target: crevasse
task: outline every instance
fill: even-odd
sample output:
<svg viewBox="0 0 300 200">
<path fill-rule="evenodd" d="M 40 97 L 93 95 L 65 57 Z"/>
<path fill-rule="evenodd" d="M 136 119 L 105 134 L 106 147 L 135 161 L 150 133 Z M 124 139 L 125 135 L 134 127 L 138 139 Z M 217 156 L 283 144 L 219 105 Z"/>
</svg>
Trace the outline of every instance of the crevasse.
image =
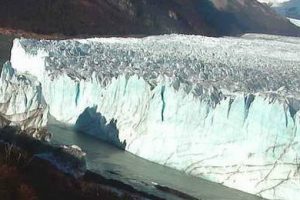
<svg viewBox="0 0 300 200">
<path fill-rule="evenodd" d="M 43 97 L 49 108 L 49 113 L 59 121 L 73 125 L 80 131 L 98 137 L 146 159 L 181 170 L 187 173 L 221 183 L 225 185 L 268 198 L 292 200 L 300 193 L 299 157 L 300 147 L 299 128 L 300 44 L 300 39 L 259 35 L 247 35 L 242 38 L 210 38 L 199 36 L 168 35 L 139 39 L 124 39 L 118 38 L 56 41 L 43 41 L 16 39 L 13 46 L 11 58 L 12 67 L 19 73 L 26 73 L 36 77 L 41 85 Z"/>
</svg>

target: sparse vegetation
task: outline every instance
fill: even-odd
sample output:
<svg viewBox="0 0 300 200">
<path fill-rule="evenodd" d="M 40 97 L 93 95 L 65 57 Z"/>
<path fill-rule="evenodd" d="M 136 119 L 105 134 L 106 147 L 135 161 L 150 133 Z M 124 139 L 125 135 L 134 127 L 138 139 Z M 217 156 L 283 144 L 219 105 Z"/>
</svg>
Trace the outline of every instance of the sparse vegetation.
<svg viewBox="0 0 300 200">
<path fill-rule="evenodd" d="M 32 186 L 29 185 L 27 181 L 23 179 L 21 174 L 21 170 L 25 168 L 29 165 L 32 158 L 30 155 L 25 152 L 23 152 L 15 146 L 11 144 L 6 143 L 0 145 L 0 195 L 1 199 L 6 200 L 20 199 L 21 200 L 34 200 L 38 199 L 37 195 Z"/>
<path fill-rule="evenodd" d="M 19 150 L 15 145 L 7 143 L 6 143 L 4 145 L 4 155 L 2 158 L 3 159 L 2 163 L 3 163 L 9 166 L 9 165 L 14 166 L 20 169 L 24 168 L 29 165 L 33 158 L 34 157 L 30 156 L 27 152 Z M 1 159 L 1 156 L 0 158 Z"/>
</svg>

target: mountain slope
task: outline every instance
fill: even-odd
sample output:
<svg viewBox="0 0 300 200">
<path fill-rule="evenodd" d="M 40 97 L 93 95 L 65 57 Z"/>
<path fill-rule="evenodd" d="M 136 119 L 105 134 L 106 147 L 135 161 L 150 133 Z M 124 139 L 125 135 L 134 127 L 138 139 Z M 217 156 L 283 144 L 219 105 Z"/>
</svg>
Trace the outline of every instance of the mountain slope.
<svg viewBox="0 0 300 200">
<path fill-rule="evenodd" d="M 203 0 L 201 1 L 193 0 L 119 0 L 13 0 L 2 0 L 0 3 L 0 27 L 42 34 L 85 35 L 141 35 L 172 33 L 200 34 L 213 36 L 230 35 L 236 35 L 248 32 L 267 33 L 289 35 L 300 35 L 300 31 L 287 20 L 279 16 L 266 5 L 258 3 L 256 0 L 238 0 L 234 1 L 222 0 Z"/>
<path fill-rule="evenodd" d="M 300 0 L 257 0 L 260 1 L 262 3 L 266 3 L 279 14 L 288 18 L 290 21 L 292 23 L 299 27 L 300 27 Z"/>
<path fill-rule="evenodd" d="M 287 17 L 296 19 L 300 19 L 300 0 L 259 0 L 260 2 L 264 2 L 269 4 L 275 11 L 282 15 Z"/>
</svg>

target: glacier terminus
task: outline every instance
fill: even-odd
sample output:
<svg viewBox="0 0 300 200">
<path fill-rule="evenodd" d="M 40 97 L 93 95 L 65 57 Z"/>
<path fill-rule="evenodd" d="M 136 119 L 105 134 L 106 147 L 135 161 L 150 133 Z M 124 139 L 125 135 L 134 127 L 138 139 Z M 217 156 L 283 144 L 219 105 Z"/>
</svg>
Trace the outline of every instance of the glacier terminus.
<svg viewBox="0 0 300 200">
<path fill-rule="evenodd" d="M 35 130 L 30 132 L 37 138 L 50 138 L 38 132 L 45 129 L 51 116 L 60 122 L 73 126 L 76 130 L 99 138 L 148 160 L 183 171 L 191 175 L 201 177 L 237 189 L 271 199 L 295 200 L 300 194 L 300 38 L 251 34 L 240 37 L 229 37 L 215 38 L 200 36 L 174 35 L 176 34 L 139 38 L 94 38 L 88 39 L 52 40 L 15 39 L 11 53 L 11 59 L 3 67 L 0 83 L 0 101 L 1 119 L 7 124 L 18 125 L 24 129 Z"/>
</svg>

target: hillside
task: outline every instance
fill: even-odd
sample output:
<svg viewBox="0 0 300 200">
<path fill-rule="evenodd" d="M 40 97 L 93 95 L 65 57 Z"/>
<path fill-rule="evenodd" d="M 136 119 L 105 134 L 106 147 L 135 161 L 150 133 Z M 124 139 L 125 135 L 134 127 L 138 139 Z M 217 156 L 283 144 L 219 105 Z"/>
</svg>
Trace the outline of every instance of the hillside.
<svg viewBox="0 0 300 200">
<path fill-rule="evenodd" d="M 52 34 L 69 36 L 92 35 L 143 35 L 171 33 L 199 34 L 212 36 L 233 35 L 237 35 L 248 32 L 265 33 L 300 36 L 300 31 L 286 19 L 276 14 L 270 7 L 265 4 L 261 4 L 254 0 L 238 0 L 234 1 L 224 0 L 142 0 L 37 0 L 2 0 L 0 3 L 0 26 L 1 30 L 10 30 L 20 32 L 27 32 L 47 35 Z"/>
<path fill-rule="evenodd" d="M 258 0 L 261 2 L 268 3 L 275 11 L 284 16 L 294 19 L 300 19 L 300 0 Z"/>
</svg>

